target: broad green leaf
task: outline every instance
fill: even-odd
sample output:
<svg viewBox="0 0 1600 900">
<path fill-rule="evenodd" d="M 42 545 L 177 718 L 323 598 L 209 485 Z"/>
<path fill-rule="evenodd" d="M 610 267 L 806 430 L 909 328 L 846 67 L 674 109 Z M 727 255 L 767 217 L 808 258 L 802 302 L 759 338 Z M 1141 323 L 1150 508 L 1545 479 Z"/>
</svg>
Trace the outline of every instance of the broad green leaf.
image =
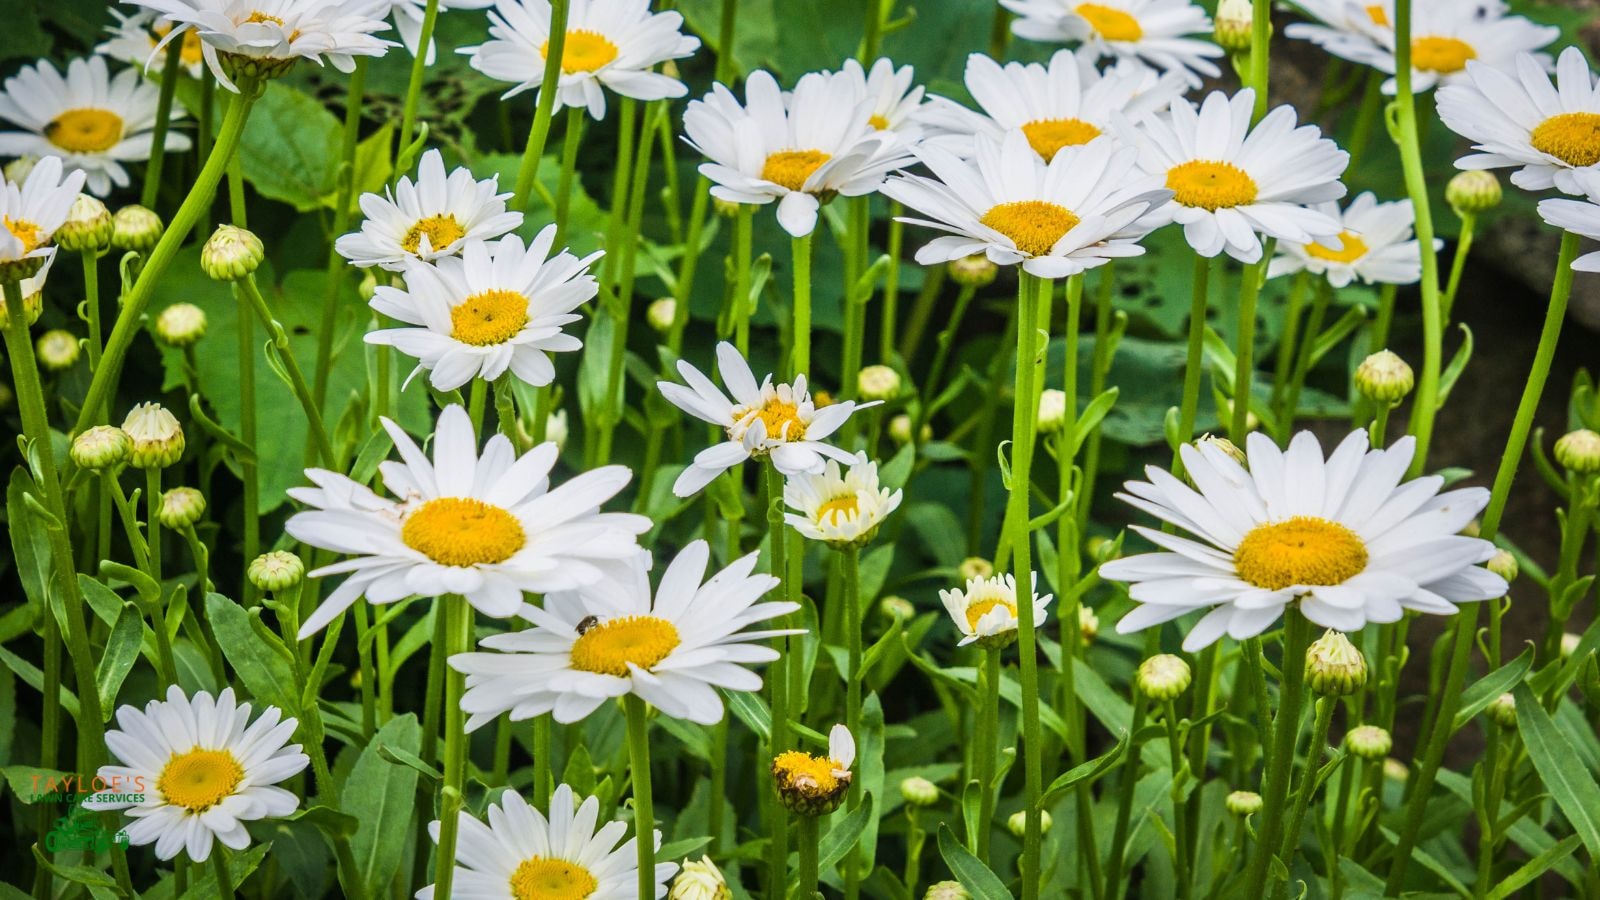
<svg viewBox="0 0 1600 900">
<path fill-rule="evenodd" d="M 409 713 L 390 720 L 382 726 L 361 753 L 352 769 L 341 794 L 341 805 L 344 812 L 356 818 L 360 826 L 351 839 L 351 849 L 368 896 L 382 896 L 403 858 L 406 836 L 414 818 L 418 773 L 409 766 L 389 762 L 381 752 L 386 747 L 416 754 L 420 748 L 421 730 L 415 716 Z"/>
<path fill-rule="evenodd" d="M 143 643 L 144 629 L 142 616 L 132 602 L 124 605 L 112 629 L 96 668 L 96 678 L 102 721 L 109 721 L 114 711 L 116 698 L 123 682 L 137 660 Z"/>
<path fill-rule="evenodd" d="M 998 876 L 956 840 L 947 824 L 941 824 L 939 829 L 938 846 L 942 856 L 956 878 L 975 900 L 1012 900 L 1012 895 Z"/>
<path fill-rule="evenodd" d="M 300 707 L 288 649 L 278 640 L 268 641 L 262 631 L 251 627 L 250 618 L 260 616 L 260 608 L 247 611 L 233 600 L 212 592 L 205 597 L 206 616 L 226 659 L 254 698 L 261 703 L 276 706 L 290 714 L 299 715 Z"/>
<path fill-rule="evenodd" d="M 323 204 L 324 198 L 336 193 L 342 128 L 342 123 L 318 100 L 281 82 L 270 82 L 262 96 L 251 109 L 238 156 L 243 175 L 262 196 L 289 204 L 302 213 L 312 211 Z"/>
<path fill-rule="evenodd" d="M 1531 759 L 1546 788 L 1583 842 L 1592 860 L 1600 857 L 1600 787 L 1590 772 L 1572 764 L 1578 753 L 1557 727 L 1527 684 L 1522 682 L 1512 691 L 1516 702 L 1518 729 Z"/>
</svg>

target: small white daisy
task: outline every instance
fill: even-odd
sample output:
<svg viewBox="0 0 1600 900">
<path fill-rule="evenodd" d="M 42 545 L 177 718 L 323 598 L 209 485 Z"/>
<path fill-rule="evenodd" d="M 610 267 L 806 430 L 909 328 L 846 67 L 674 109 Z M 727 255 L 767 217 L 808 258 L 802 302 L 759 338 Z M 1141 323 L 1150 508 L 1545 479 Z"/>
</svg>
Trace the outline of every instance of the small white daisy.
<svg viewBox="0 0 1600 900">
<path fill-rule="evenodd" d="M 1317 204 L 1314 208 L 1339 222 L 1341 228 L 1337 250 L 1317 243 L 1278 242 L 1278 254 L 1268 267 L 1268 278 L 1305 270 L 1325 277 L 1334 288 L 1341 288 L 1358 279 L 1369 284 L 1414 284 L 1421 279 L 1420 243 L 1412 237 L 1415 215 L 1410 199 L 1380 203 L 1371 192 L 1363 192 L 1342 212 L 1335 201 Z"/>
<path fill-rule="evenodd" d="M 1084 49 L 1096 55 L 1136 60 L 1165 72 L 1181 74 L 1191 86 L 1198 87 L 1203 77 L 1217 77 L 1221 72 L 1212 60 L 1222 57 L 1225 52 L 1209 39 L 1214 27 L 1203 8 L 1186 0 L 1097 0 L 1088 3 L 1075 0 L 1001 0 L 1001 5 L 1019 16 L 1012 24 L 1013 33 L 1025 39 L 1048 42 L 1065 41 L 1081 42 Z"/>
<path fill-rule="evenodd" d="M 686 88 L 677 78 L 651 70 L 662 62 L 689 57 L 700 47 L 700 39 L 682 34 L 683 18 L 677 11 L 651 13 L 647 0 L 570 0 L 555 107 L 583 107 L 596 120 L 604 119 L 606 108 L 605 87 L 623 96 L 646 101 L 685 96 Z M 490 42 L 458 51 L 471 56 L 470 65 L 489 77 L 516 85 L 503 97 L 542 87 L 552 13 L 549 0 L 499 0 L 490 14 Z"/>
<path fill-rule="evenodd" d="M 155 844 L 156 857 L 168 861 L 184 850 L 195 863 L 208 860 L 215 840 L 236 851 L 251 844 L 246 822 L 289 815 L 299 806 L 299 796 L 276 785 L 306 769 L 310 760 L 298 744 L 288 744 L 298 723 L 270 705 L 251 723 L 251 704 L 237 704 L 231 687 L 216 696 L 201 691 L 190 698 L 176 685 L 168 687 L 165 701 L 151 700 L 142 711 L 128 704 L 116 710 L 118 728 L 105 733 L 106 746 L 123 764 L 102 766 L 97 773 L 107 784 L 142 786 L 143 800 L 125 800 L 129 792 L 118 788 L 102 801 L 92 796 L 82 804 L 88 810 L 123 810 L 133 820 L 124 830 L 131 845 Z"/>
<path fill-rule="evenodd" d="M 173 50 L 172 44 L 157 53 L 163 38 L 172 30 L 172 23 L 160 20 L 152 10 L 140 10 L 129 14 L 113 8 L 110 13 L 116 21 L 106 28 L 111 36 L 95 48 L 95 52 L 142 69 L 147 67 L 153 72 L 159 72 L 163 69 L 167 53 Z M 199 78 L 205 66 L 200 37 L 194 30 L 188 30 L 177 43 L 177 51 L 180 55 L 182 68 L 190 77 Z"/>
<path fill-rule="evenodd" d="M 791 95 L 785 95 L 769 72 L 756 71 L 745 81 L 746 104 L 742 106 L 730 90 L 719 84 L 702 100 L 690 102 L 683 121 L 688 142 L 710 160 L 699 171 L 713 182 L 712 195 L 727 202 L 764 205 L 778 200 L 777 220 L 795 238 L 814 231 L 821 200 L 835 195 L 860 196 L 876 192 L 887 174 L 911 161 L 896 133 L 875 128 L 871 121 L 877 98 L 860 95 L 848 80 L 814 72 L 802 77 Z"/>
<path fill-rule="evenodd" d="M 1292 602 L 1314 624 L 1353 633 L 1367 624 L 1397 622 L 1407 609 L 1450 616 L 1460 603 L 1502 597 L 1508 587 L 1502 578 L 1478 566 L 1496 552 L 1491 542 L 1460 534 L 1488 501 L 1489 490 L 1473 487 L 1439 493 L 1444 479 L 1432 474 L 1401 484 L 1416 445 L 1408 435 L 1386 450 L 1369 450 L 1365 429 L 1350 434 L 1326 460 L 1314 434 L 1299 432 L 1283 452 L 1259 431 L 1248 436 L 1246 468 L 1212 443 L 1181 446 L 1182 461 L 1197 489 L 1163 470 L 1147 466 L 1148 482 L 1130 481 L 1120 499 L 1195 536 L 1196 540 L 1138 526 L 1131 527 L 1163 550 L 1107 562 L 1098 569 L 1104 579 L 1132 582 L 1129 595 L 1138 605 L 1117 624 L 1119 633 L 1133 632 L 1203 610 L 1208 612 L 1190 630 L 1182 645 L 1190 653 L 1211 644 L 1225 633 L 1238 640 L 1256 636 L 1271 626 Z"/>
<path fill-rule="evenodd" d="M 1018 597 L 1015 577 L 1010 574 L 991 575 L 969 578 L 964 587 L 940 591 L 940 597 L 947 611 L 963 636 L 958 647 L 981 641 L 986 646 L 1004 646 L 1014 640 L 1018 626 Z M 1037 573 L 1033 577 L 1032 602 L 1036 627 L 1045 620 L 1052 594 L 1037 595 Z"/>
<path fill-rule="evenodd" d="M 1134 132 L 1139 148 L 1139 166 L 1160 178 L 1175 196 L 1152 216 L 1156 222 L 1173 221 L 1183 226 L 1187 242 L 1202 256 L 1213 257 L 1223 252 L 1246 264 L 1257 262 L 1263 250 L 1259 235 L 1308 244 L 1339 234 L 1339 223 L 1325 213 L 1305 206 L 1340 199 L 1347 191 L 1339 180 L 1350 158 L 1312 124 L 1297 127 L 1294 108 L 1279 106 L 1251 128 L 1254 91 L 1247 88 L 1229 97 L 1221 92 L 1209 93 L 1197 111 L 1185 101 L 1173 102 L 1168 116 L 1152 118 Z"/>
<path fill-rule="evenodd" d="M 925 89 L 915 83 L 914 67 L 908 65 L 897 68 L 891 60 L 880 57 L 868 71 L 855 59 L 847 59 L 839 71 L 825 74 L 846 84 L 859 100 L 865 100 L 869 123 L 875 130 L 892 132 L 908 143 L 914 143 L 921 134 L 920 116 Z"/>
<path fill-rule="evenodd" d="M 380 0 L 381 5 L 390 5 L 388 13 L 408 52 L 414 57 L 418 55 L 426 12 L 427 0 Z M 495 0 L 436 0 L 436 16 L 450 10 L 473 10 L 484 9 L 494 5 Z M 425 64 L 431 66 L 436 62 L 436 43 L 430 39 L 424 60 Z M 383 17 L 381 12 L 374 17 Z"/>
<path fill-rule="evenodd" d="M 772 770 L 780 799 L 791 811 L 810 816 L 824 815 L 836 809 L 843 801 L 853 780 L 853 767 L 857 751 L 856 742 L 844 724 L 835 724 L 829 731 L 828 750 L 825 756 L 811 754 L 798 750 L 783 751 L 773 760 Z"/>
<path fill-rule="evenodd" d="M 677 479 L 673 492 L 680 497 L 691 496 L 726 470 L 751 458 L 770 455 L 773 465 L 784 475 L 823 472 L 825 457 L 848 463 L 855 460 L 854 455 L 824 442 L 857 410 L 879 405 L 881 401 L 866 402 L 840 401 L 818 409 L 807 389 L 806 375 L 800 373 L 791 384 L 774 384 L 770 374 L 758 384 L 748 363 L 731 343 L 721 342 L 717 347 L 718 369 L 732 399 L 689 363 L 680 359 L 676 367 L 688 386 L 666 381 L 656 382 L 664 397 L 682 410 L 725 431 L 728 439 L 701 451 Z"/>
<path fill-rule="evenodd" d="M 431 386 L 441 391 L 452 391 L 478 377 L 491 382 L 507 371 L 533 387 L 549 384 L 556 374 L 548 353 L 582 349 L 581 341 L 561 328 L 583 318 L 573 311 L 598 294 L 598 286 L 587 267 L 602 255 L 599 251 L 581 260 L 564 250 L 550 257 L 556 225 L 546 226 L 525 249 L 521 238 L 511 234 L 497 242 L 467 242 L 460 257 L 447 257 L 432 263 L 408 258 L 403 287 L 378 286 L 370 304 L 375 311 L 412 326 L 371 331 L 364 336 L 367 343 L 393 346 L 418 360 L 417 373 L 427 369 Z"/>
<path fill-rule="evenodd" d="M 652 525 L 645 516 L 599 512 L 632 478 L 627 466 L 606 466 L 579 475 L 552 490 L 548 479 L 559 451 L 550 441 L 518 457 L 508 437 L 497 433 L 488 440 L 480 457 L 473 425 L 462 407 L 453 404 L 441 412 L 434 432 L 432 461 L 394 421 L 381 419 L 403 461 L 379 464 L 384 485 L 398 500 L 388 500 L 342 474 L 320 469 L 306 470 L 316 487 L 291 488 L 289 496 L 313 509 L 291 515 L 284 529 L 298 541 L 350 557 L 309 573 L 313 577 L 352 573 L 309 617 L 298 634 L 302 640 L 319 630 L 363 595 L 374 604 L 390 603 L 412 595 L 463 594 L 472 606 L 489 617 L 506 618 L 523 607 L 523 592 L 566 590 L 601 579 L 603 566 L 638 553 L 636 538 Z"/>
<path fill-rule="evenodd" d="M 364 193 L 358 202 L 365 217 L 359 231 L 338 237 L 335 250 L 358 267 L 379 266 L 390 271 L 403 271 L 408 257 L 429 261 L 457 254 L 466 243 L 495 239 L 516 229 L 523 223 L 522 213 L 505 209 L 511 193 L 498 193 L 497 175 L 479 182 L 465 167 L 459 167 L 446 174 L 441 153 L 435 148 L 422 155 L 416 180 L 401 176 L 388 196 Z"/>
<path fill-rule="evenodd" d="M 1537 51 L 1559 38 L 1559 28 L 1541 25 L 1520 16 L 1507 15 L 1502 5 L 1451 0 L 1412 0 L 1411 47 L 1413 91 L 1424 92 L 1439 84 L 1459 83 L 1468 80 L 1467 65 L 1474 60 L 1496 68 L 1510 69 L 1517 54 Z M 1394 20 L 1394 0 L 1379 0 L 1362 8 L 1372 25 L 1363 27 L 1355 11 L 1346 11 L 1345 20 L 1356 24 L 1368 39 L 1330 39 L 1321 45 L 1330 53 L 1393 76 L 1396 70 Z M 1384 93 L 1395 94 L 1397 84 L 1391 76 L 1383 86 Z M 1546 55 L 1539 54 L 1542 64 L 1549 64 Z"/>
<path fill-rule="evenodd" d="M 1011 130 L 1001 143 L 984 133 L 975 137 L 975 158 L 967 161 L 937 146 L 922 146 L 916 154 L 935 177 L 899 174 L 887 181 L 883 193 L 928 218 L 906 218 L 902 220 L 948 232 L 918 250 L 916 261 L 927 266 L 983 253 L 997 265 L 1020 264 L 1025 271 L 1044 278 L 1068 277 L 1116 258 L 1143 254 L 1136 241 L 1151 230 L 1139 221 L 1173 196 L 1154 177 L 1139 170 L 1135 155 L 1106 135 L 1084 145 L 1060 148 L 1046 164 L 1035 151 L 1024 131 Z"/>
<path fill-rule="evenodd" d="M 1600 240 L 1600 169 L 1573 170 L 1570 174 L 1578 190 L 1586 195 L 1586 199 L 1576 200 L 1557 198 L 1543 200 L 1538 205 L 1538 213 L 1547 224 L 1592 240 Z M 1600 272 L 1600 251 L 1578 256 L 1571 265 L 1575 271 Z"/>
<path fill-rule="evenodd" d="M 801 473 L 787 478 L 784 487 L 784 500 L 787 507 L 797 512 L 785 512 L 787 523 L 806 538 L 839 546 L 865 543 L 871 539 L 888 516 L 898 508 L 903 498 L 903 491 L 882 487 L 879 481 L 877 464 L 861 452 L 842 473 L 838 460 L 828 459 L 822 473 Z"/>
<path fill-rule="evenodd" d="M 0 279 L 35 276 L 39 267 L 47 265 L 56 252 L 52 242 L 54 234 L 64 222 L 85 181 L 86 175 L 82 170 L 65 171 L 61 159 L 53 154 L 38 161 L 21 186 L 0 177 L 0 236 Z"/>
<path fill-rule="evenodd" d="M 516 791 L 508 790 L 486 808 L 487 825 L 465 811 L 460 812 L 452 897 L 456 900 L 636 900 L 638 884 L 636 837 L 617 845 L 629 828 L 625 822 L 611 820 L 598 828 L 599 800 L 588 796 L 575 808 L 575 792 L 563 783 L 552 792 L 548 817 L 528 804 Z M 666 883 L 679 868 L 674 862 L 657 863 L 654 875 L 656 899 L 666 896 Z M 430 884 L 415 892 L 416 900 L 434 900 L 435 886 Z M 435 844 L 439 840 L 440 822 L 435 819 L 428 827 Z M 651 838 L 659 851 L 661 840 L 660 830 L 652 830 Z"/>
<path fill-rule="evenodd" d="M 649 554 L 639 550 L 625 565 L 613 566 L 602 580 L 579 590 L 547 593 L 543 608 L 523 604 L 519 615 L 535 627 L 483 638 L 478 646 L 499 652 L 474 652 L 451 656 L 449 665 L 468 676 L 461 708 L 469 714 L 469 731 L 507 713 L 515 721 L 551 712 L 558 723 L 581 721 L 606 701 L 633 693 L 671 717 L 708 725 L 721 721 L 725 711 L 718 690 L 755 692 L 763 682 L 747 665 L 777 661 L 779 652 L 764 643 L 768 638 L 804 632 L 791 630 L 746 630 L 748 626 L 798 611 L 794 602 L 761 602 L 761 598 L 780 583 L 774 576 L 753 572 L 759 555 L 753 552 L 706 579 L 710 548 L 703 539 L 687 545 L 667 567 L 652 598 L 648 574 Z"/>
</svg>

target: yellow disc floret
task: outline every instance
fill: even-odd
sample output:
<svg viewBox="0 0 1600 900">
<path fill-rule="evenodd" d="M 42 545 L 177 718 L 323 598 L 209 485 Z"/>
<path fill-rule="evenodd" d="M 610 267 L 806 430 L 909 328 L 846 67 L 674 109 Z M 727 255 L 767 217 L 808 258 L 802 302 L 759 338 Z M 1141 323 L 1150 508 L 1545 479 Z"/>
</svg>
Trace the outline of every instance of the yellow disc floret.
<svg viewBox="0 0 1600 900">
<path fill-rule="evenodd" d="M 209 809 L 232 794 L 244 777 L 244 770 L 231 752 L 225 749 L 211 750 L 197 747 L 185 753 L 172 755 L 158 777 L 156 786 L 168 803 L 198 813 Z"/>
<path fill-rule="evenodd" d="M 1365 570 L 1368 560 L 1367 547 L 1359 536 L 1344 525 L 1320 517 L 1296 516 L 1283 521 L 1259 525 L 1246 534 L 1233 554 L 1235 567 L 1240 578 L 1259 589 L 1278 590 L 1296 585 L 1327 586 L 1340 584 Z"/>
<path fill-rule="evenodd" d="M 68 152 L 88 154 L 105 152 L 116 146 L 122 140 L 124 125 L 122 117 L 109 110 L 93 108 L 78 108 L 64 111 L 51 120 L 43 129 L 44 136 L 55 145 Z"/>
<path fill-rule="evenodd" d="M 619 53 L 617 45 L 600 32 L 588 29 L 572 29 L 567 31 L 562 51 L 561 69 L 564 74 L 572 74 L 594 72 L 616 59 Z M 548 58 L 548 40 L 540 46 L 541 58 Z"/>
<path fill-rule="evenodd" d="M 1142 27 L 1137 18 L 1125 11 L 1108 5 L 1093 3 L 1084 3 L 1076 6 L 1074 11 L 1089 24 L 1100 37 L 1107 41 L 1120 41 L 1131 42 L 1140 40 L 1143 34 Z"/>
<path fill-rule="evenodd" d="M 816 515 L 817 522 L 824 524 L 840 525 L 859 514 L 858 496 L 852 493 L 828 500 L 819 506 Z"/>
<path fill-rule="evenodd" d="M 630 673 L 629 665 L 648 671 L 667 657 L 680 643 L 679 633 L 671 621 L 654 616 L 638 615 L 610 619 L 583 630 L 573 645 L 570 654 L 572 667 L 581 671 L 624 677 Z"/>
<path fill-rule="evenodd" d="M 1462 71 L 1468 61 L 1477 58 L 1477 52 L 1471 45 L 1457 38 L 1442 36 L 1422 36 L 1412 40 L 1412 67 L 1418 70 L 1449 74 Z"/>
<path fill-rule="evenodd" d="M 470 296 L 450 309 L 452 326 L 451 337 L 457 341 L 476 346 L 490 346 L 502 344 L 518 334 L 528 322 L 528 298 L 519 292 L 501 289 L 493 289 Z"/>
<path fill-rule="evenodd" d="M 1065 147 L 1083 145 L 1101 135 L 1101 128 L 1078 118 L 1035 119 L 1022 125 L 1021 129 L 1033 150 L 1047 161 L 1051 160 L 1059 150 Z"/>
<path fill-rule="evenodd" d="M 466 232 L 452 214 L 440 214 L 426 217 L 417 221 L 408 229 L 401 242 L 402 247 L 407 253 L 419 254 L 423 237 L 427 238 L 430 250 L 436 252 L 442 250 L 464 237 Z"/>
<path fill-rule="evenodd" d="M 1030 256 L 1046 256 L 1061 238 L 1079 223 L 1079 217 L 1065 207 L 1050 202 L 1038 200 L 1025 200 L 998 204 L 987 211 L 980 219 L 980 223 L 1010 238 L 1018 250 Z"/>
<path fill-rule="evenodd" d="M 581 900 L 593 894 L 598 888 L 598 881 L 589 870 L 580 865 L 562 859 L 534 856 L 522 861 L 514 871 L 510 880 L 511 893 L 518 900 Z"/>
<path fill-rule="evenodd" d="M 1330 249 L 1314 242 L 1306 246 L 1306 253 L 1311 257 L 1331 262 L 1350 264 L 1368 253 L 1369 247 L 1357 233 L 1346 230 L 1339 235 L 1341 245 L 1339 249 Z"/>
<path fill-rule="evenodd" d="M 525 546 L 526 538 L 521 523 L 506 510 L 476 499 L 448 497 L 430 500 L 408 514 L 402 523 L 401 538 L 404 543 L 441 566 L 466 567 L 504 562 Z"/>
<path fill-rule="evenodd" d="M 1573 112 L 1556 115 L 1545 120 L 1531 132 L 1530 141 L 1534 148 L 1556 158 L 1573 167 L 1588 167 L 1600 162 L 1600 114 L 1589 112 Z"/>
<path fill-rule="evenodd" d="M 774 183 L 793 191 L 802 191 L 808 178 L 819 168 L 831 159 L 831 154 L 815 149 L 778 151 L 769 155 L 764 162 L 760 177 L 764 180 Z"/>
<path fill-rule="evenodd" d="M 1165 187 L 1175 192 L 1175 201 L 1185 206 L 1202 208 L 1212 211 L 1246 205 L 1254 201 L 1258 192 L 1257 184 L 1244 170 L 1228 162 L 1198 160 L 1183 163 L 1168 170 Z"/>
</svg>

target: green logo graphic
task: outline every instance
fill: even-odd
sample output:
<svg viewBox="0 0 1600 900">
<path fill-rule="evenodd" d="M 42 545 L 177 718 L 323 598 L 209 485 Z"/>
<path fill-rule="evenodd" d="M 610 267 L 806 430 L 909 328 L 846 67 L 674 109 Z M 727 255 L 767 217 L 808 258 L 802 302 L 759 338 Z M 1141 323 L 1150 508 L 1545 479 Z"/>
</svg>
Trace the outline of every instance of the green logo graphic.
<svg viewBox="0 0 1600 900">
<path fill-rule="evenodd" d="M 46 848 L 53 853 L 70 850 L 101 852 L 108 851 L 114 844 L 126 850 L 130 843 L 125 831 L 115 830 L 96 821 L 95 813 L 73 804 L 67 814 L 57 819 L 54 825 L 45 837 Z"/>
</svg>

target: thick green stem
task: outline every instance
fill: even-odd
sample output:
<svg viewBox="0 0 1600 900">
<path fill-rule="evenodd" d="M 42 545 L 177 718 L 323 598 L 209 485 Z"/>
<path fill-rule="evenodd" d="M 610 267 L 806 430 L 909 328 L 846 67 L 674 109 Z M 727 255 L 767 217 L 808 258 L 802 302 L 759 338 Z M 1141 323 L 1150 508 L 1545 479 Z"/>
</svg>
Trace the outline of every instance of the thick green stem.
<svg viewBox="0 0 1600 900">
<path fill-rule="evenodd" d="M 532 126 L 525 146 L 510 207 L 517 210 L 524 209 L 536 178 L 538 165 L 548 139 L 564 55 L 570 0 L 551 0 L 551 16 L 548 42 L 544 49 L 545 63 Z"/>
<path fill-rule="evenodd" d="M 788 582 L 786 564 L 787 534 L 783 511 L 783 476 L 770 461 L 764 468 L 766 483 L 768 541 L 772 575 L 781 581 L 775 593 L 785 600 L 798 601 L 802 586 Z M 769 667 L 766 674 L 770 695 L 772 724 L 767 753 L 763 756 L 758 743 L 756 771 L 764 771 L 776 756 L 789 748 L 789 684 L 787 660 L 781 659 Z M 768 892 L 770 896 L 780 896 L 786 878 L 789 816 L 785 808 L 774 802 L 771 806 L 773 819 L 768 857 Z"/>
<path fill-rule="evenodd" d="M 1170 792 L 1170 799 L 1173 811 L 1174 851 L 1173 856 L 1178 896 L 1184 900 L 1193 895 L 1193 884 L 1190 869 L 1191 852 L 1188 819 L 1183 802 L 1183 782 L 1181 778 L 1185 762 L 1179 726 L 1179 717 L 1176 705 L 1170 698 L 1165 704 L 1165 716 L 1173 780 Z"/>
<path fill-rule="evenodd" d="M 1270 0 L 1252 0 L 1252 28 L 1249 58 L 1249 73 L 1248 86 L 1254 89 L 1255 93 L 1252 121 L 1257 123 L 1266 114 L 1268 95 L 1270 38 L 1272 33 Z"/>
<path fill-rule="evenodd" d="M 1107 863 L 1106 886 L 1113 896 L 1119 896 L 1124 887 L 1123 875 L 1134 793 L 1138 778 L 1141 744 L 1138 736 L 1144 724 L 1148 702 L 1147 697 L 1135 687 L 1131 721 L 1127 732 L 1128 748 L 1119 778 L 1117 810 Z"/>
<path fill-rule="evenodd" d="M 819 860 L 818 816 L 802 815 L 798 823 L 797 847 L 798 851 L 798 887 L 795 896 L 797 900 L 812 900 L 817 895 Z"/>
<path fill-rule="evenodd" d="M 812 315 L 811 277 L 812 255 L 812 234 L 792 239 L 793 271 L 793 302 L 792 347 L 789 371 L 790 378 L 806 373 L 809 379 Z"/>
<path fill-rule="evenodd" d="M 626 717 L 633 799 L 638 872 L 638 897 L 655 897 L 655 839 L 648 731 L 648 711 L 646 703 L 634 693 L 628 693 L 624 698 Z"/>
<path fill-rule="evenodd" d="M 445 746 L 440 804 L 440 830 L 434 872 L 435 897 L 451 897 L 460 815 L 464 802 L 468 741 L 461 701 L 465 677 L 447 664 L 448 657 L 469 651 L 472 625 L 472 609 L 463 596 L 448 595 L 436 601 L 439 605 L 437 614 L 445 618 L 445 650 L 443 711 Z"/>
<path fill-rule="evenodd" d="M 567 234 L 573 183 L 575 179 L 576 157 L 582 142 L 585 121 L 583 108 L 574 106 L 568 109 L 557 188 L 555 218 L 557 229 L 553 243 L 554 248 L 564 248 Z M 686 249 L 686 255 L 692 255 Z"/>
<path fill-rule="evenodd" d="M 212 854 L 217 890 L 217 896 L 222 900 L 232 900 L 236 894 L 226 860 L 227 853 L 225 848 L 219 845 L 214 847 Z"/>
<path fill-rule="evenodd" d="M 1284 829 L 1285 807 L 1294 763 L 1305 690 L 1305 658 L 1311 635 L 1311 624 L 1293 605 L 1284 612 L 1284 651 L 1280 668 L 1282 682 L 1271 750 L 1266 769 L 1259 846 L 1249 865 L 1245 890 L 1240 896 L 1265 897 L 1270 864 Z"/>
</svg>

